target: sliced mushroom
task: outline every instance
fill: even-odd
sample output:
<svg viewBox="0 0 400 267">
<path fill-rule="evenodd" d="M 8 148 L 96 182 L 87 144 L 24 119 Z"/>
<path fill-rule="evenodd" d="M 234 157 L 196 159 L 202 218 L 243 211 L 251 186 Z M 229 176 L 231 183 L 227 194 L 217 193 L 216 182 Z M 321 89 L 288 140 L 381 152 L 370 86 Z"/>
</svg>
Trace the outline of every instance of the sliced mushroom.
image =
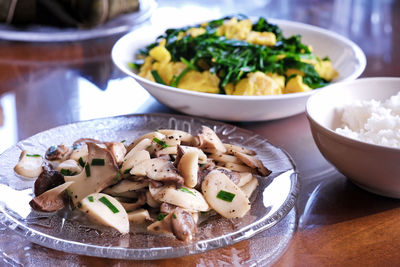
<svg viewBox="0 0 400 267">
<path fill-rule="evenodd" d="M 249 172 L 243 172 L 239 173 L 240 176 L 239 183 L 236 184 L 240 187 L 246 184 L 252 180 L 253 178 L 253 174 Z"/>
<path fill-rule="evenodd" d="M 197 231 L 197 227 L 194 219 L 191 213 L 182 209 L 182 208 L 177 207 L 173 212 L 171 222 L 173 235 L 174 234 L 177 238 L 178 239 L 186 242 L 192 240 L 194 236 Z"/>
<path fill-rule="evenodd" d="M 118 193 L 113 192 L 109 189 L 111 188 L 109 187 L 100 192 L 105 194 L 110 195 L 117 198 L 132 199 L 137 199 L 139 195 L 142 192 L 134 191 L 129 191 Z"/>
<path fill-rule="evenodd" d="M 199 143 L 199 147 L 203 149 L 215 149 L 220 152 L 225 153 L 226 149 L 222 142 L 215 132 L 210 128 L 206 126 L 202 126 L 202 130 L 198 136 Z"/>
<path fill-rule="evenodd" d="M 66 158 L 70 154 L 71 150 L 69 147 L 63 144 L 59 144 L 61 145 L 53 146 L 52 146 L 46 151 L 45 156 L 46 159 L 51 161 L 58 160 L 62 160 Z"/>
<path fill-rule="evenodd" d="M 122 174 L 126 174 L 129 173 L 132 168 L 142 162 L 150 159 L 150 155 L 148 151 L 144 150 L 141 150 L 137 151 L 131 150 L 131 152 L 134 151 L 129 157 L 126 157 L 124 163 L 122 164 L 121 171 Z M 146 173 L 144 169 L 140 171 L 139 170 L 135 171 L 137 172 L 139 176 L 144 176 Z"/>
<path fill-rule="evenodd" d="M 238 184 L 240 180 L 240 174 L 238 172 L 223 168 L 219 168 L 215 169 L 225 174 L 230 180 L 236 184 Z"/>
<path fill-rule="evenodd" d="M 31 153 L 25 150 L 21 152 L 18 164 L 14 167 L 14 171 L 18 174 L 25 177 L 30 178 L 35 178 L 39 176 L 42 171 L 43 159 L 40 155 Z"/>
<path fill-rule="evenodd" d="M 254 177 L 248 182 L 248 183 L 240 187 L 241 189 L 245 194 L 247 198 L 250 198 L 253 192 L 254 192 L 258 185 L 258 179 Z"/>
<path fill-rule="evenodd" d="M 207 201 L 210 206 L 218 213 L 223 216 L 227 218 L 235 218 L 242 217 L 249 211 L 251 207 L 248 199 L 241 189 L 236 185 L 223 173 L 219 171 L 215 170 L 209 173 L 205 178 L 202 184 L 202 190 L 204 197 Z"/>
<path fill-rule="evenodd" d="M 228 162 L 229 163 L 225 163 L 223 167 L 225 167 L 233 171 L 240 172 L 246 172 L 255 173 L 256 171 L 256 169 L 254 169 L 245 165 L 241 164 L 239 164 Z"/>
<path fill-rule="evenodd" d="M 43 170 L 40 174 L 36 180 L 34 184 L 34 192 L 35 196 L 38 196 L 49 190 L 58 186 L 65 183 L 64 178 L 64 177 L 60 172 L 52 170 L 47 169 L 43 169 Z"/>
<path fill-rule="evenodd" d="M 149 159 L 141 162 L 133 167 L 130 172 L 133 175 L 142 175 L 146 176 L 151 179 L 158 181 L 175 183 L 179 188 L 184 182 L 183 176 L 179 175 L 176 169 L 170 161 L 159 158 L 152 158 L 154 159 Z"/>
<path fill-rule="evenodd" d="M 182 187 L 178 189 L 173 185 L 165 186 L 158 190 L 158 193 L 152 194 L 155 199 L 161 202 L 165 202 L 173 205 L 178 206 L 190 211 L 209 211 L 209 206 L 201 193 L 194 189 L 185 187 Z"/>
<path fill-rule="evenodd" d="M 151 141 L 155 138 L 160 139 L 158 140 L 163 140 L 165 137 L 165 135 L 159 132 L 156 131 L 154 132 L 147 133 L 138 138 L 133 142 L 129 145 L 127 149 L 128 153 L 143 140 L 146 139 L 150 140 Z M 138 150 L 143 150 L 143 148 L 142 148 Z"/>
<path fill-rule="evenodd" d="M 260 160 L 252 156 L 239 152 L 234 152 L 234 155 L 245 164 L 250 167 L 256 169 L 260 175 L 265 176 L 269 176 L 267 175 L 271 174 L 271 171 L 266 168 Z"/>
<path fill-rule="evenodd" d="M 160 211 L 161 213 L 165 213 L 168 214 L 173 212 L 177 206 L 164 202 L 163 202 L 160 207 Z"/>
<path fill-rule="evenodd" d="M 236 157 L 231 155 L 224 154 L 219 152 L 217 152 L 209 155 L 209 158 L 211 158 L 215 160 L 217 162 L 222 163 L 226 163 L 228 162 L 233 163 L 239 164 L 243 163 Z"/>
<path fill-rule="evenodd" d="M 246 148 L 238 145 L 228 144 L 224 144 L 225 148 L 227 149 L 227 153 L 230 154 L 234 154 L 234 152 L 239 152 L 244 153 L 248 155 L 252 155 L 252 156 L 256 155 L 256 152 L 252 150 Z"/>
<path fill-rule="evenodd" d="M 172 230 L 172 214 L 173 213 L 169 214 L 160 220 L 158 220 L 151 224 L 147 227 L 147 231 L 160 234 L 168 234 L 173 235 Z"/>
<path fill-rule="evenodd" d="M 129 222 L 127 213 L 119 201 L 112 197 L 108 195 L 101 193 L 95 193 L 84 197 L 81 201 L 81 205 L 80 209 L 88 215 L 95 221 L 103 225 L 111 227 L 117 230 L 122 234 L 129 233 Z M 89 150 L 90 152 L 90 145 Z"/>
<path fill-rule="evenodd" d="M 127 151 L 123 143 L 119 142 L 106 142 L 105 144 L 106 146 L 110 151 L 113 156 L 118 166 L 122 164 L 123 163 L 126 152 Z"/>
<path fill-rule="evenodd" d="M 190 134 L 187 132 L 179 130 L 165 129 L 161 129 L 157 132 L 164 134 L 166 137 L 166 139 L 171 139 L 173 138 L 178 139 L 182 142 L 189 145 L 193 144 L 194 140 L 194 137 Z"/>
<path fill-rule="evenodd" d="M 34 198 L 29 202 L 30 206 L 35 210 L 40 211 L 51 212 L 56 211 L 61 209 L 65 206 L 66 200 L 67 199 L 64 194 L 64 191 L 74 182 L 66 182 L 45 192 Z"/>
<path fill-rule="evenodd" d="M 137 181 L 123 180 L 118 183 L 106 189 L 107 190 L 107 194 L 117 194 L 126 192 L 131 191 L 139 190 L 144 188 L 148 186 L 148 180 Z"/>
<path fill-rule="evenodd" d="M 132 211 L 127 213 L 129 222 L 133 223 L 134 224 L 141 224 L 145 222 L 146 221 L 150 221 L 152 220 L 149 214 L 148 210 L 144 209 L 137 209 L 139 210 Z"/>
<path fill-rule="evenodd" d="M 87 143 L 88 147 L 88 161 L 85 166 L 83 171 L 79 174 L 74 176 L 64 176 L 65 181 L 72 181 L 76 182 L 69 187 L 69 188 L 74 206 L 86 196 L 93 193 L 97 193 L 101 191 L 105 188 L 117 182 L 118 180 L 118 167 L 113 157 L 108 149 L 99 146 L 93 143 Z M 92 164 L 96 161 L 100 161 L 101 164 Z"/>
<path fill-rule="evenodd" d="M 144 138 L 133 147 L 129 150 L 127 151 L 129 151 L 125 156 L 124 160 L 126 160 L 131 157 L 131 156 L 139 151 L 146 150 L 147 150 L 148 147 L 151 146 L 152 142 L 153 141 L 147 138 Z"/>
<path fill-rule="evenodd" d="M 137 202 L 124 202 L 120 201 L 121 204 L 127 212 L 133 211 L 136 210 L 146 203 L 146 198 L 145 193 L 141 193 L 136 201 Z"/>
<path fill-rule="evenodd" d="M 183 176 L 185 185 L 191 188 L 195 187 L 197 183 L 197 177 L 199 168 L 198 161 L 198 153 L 195 151 L 189 151 L 191 152 L 184 153 L 181 158 L 178 165 L 178 172 Z"/>
<path fill-rule="evenodd" d="M 85 143 L 78 146 L 74 146 L 74 148 L 71 153 L 69 157 L 69 159 L 75 160 L 75 161 L 79 163 L 80 161 L 84 163 L 85 162 L 87 161 L 88 155 L 88 148 L 86 143 Z"/>
<path fill-rule="evenodd" d="M 65 175 L 70 175 L 68 176 L 79 174 L 83 170 L 81 166 L 76 161 L 72 159 L 69 159 L 62 162 L 58 165 L 56 170 L 60 172 Z"/>
<path fill-rule="evenodd" d="M 198 174 L 198 179 L 197 184 L 195 187 L 196 190 L 201 191 L 201 184 L 204 179 L 208 174 L 208 173 L 216 168 L 216 166 L 214 162 L 210 159 L 209 159 L 206 164 L 203 165 L 199 167 Z"/>
<path fill-rule="evenodd" d="M 160 206 L 161 204 L 162 203 L 154 199 L 150 192 L 151 191 L 146 191 L 146 205 L 147 203 L 150 207 L 155 208 L 161 207 Z"/>
</svg>

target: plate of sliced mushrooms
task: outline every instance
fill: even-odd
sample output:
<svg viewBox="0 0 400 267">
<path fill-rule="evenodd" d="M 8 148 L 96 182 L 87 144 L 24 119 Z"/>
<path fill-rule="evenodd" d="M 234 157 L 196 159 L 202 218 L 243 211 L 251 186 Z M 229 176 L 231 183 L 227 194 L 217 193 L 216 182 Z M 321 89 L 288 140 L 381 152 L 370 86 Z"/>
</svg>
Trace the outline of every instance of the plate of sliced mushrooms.
<svg viewBox="0 0 400 267">
<path fill-rule="evenodd" d="M 274 226 L 293 208 L 298 190 L 297 172 L 291 158 L 281 149 L 273 145 L 259 135 L 228 124 L 185 116 L 161 114 L 143 114 L 108 118 L 75 123 L 47 130 L 20 142 L 0 155 L 0 211 L 5 216 L 0 216 L 0 221 L 35 243 L 66 252 L 102 257 L 132 259 L 155 259 L 176 257 L 198 253 L 232 244 L 247 239 L 264 230 Z"/>
</svg>

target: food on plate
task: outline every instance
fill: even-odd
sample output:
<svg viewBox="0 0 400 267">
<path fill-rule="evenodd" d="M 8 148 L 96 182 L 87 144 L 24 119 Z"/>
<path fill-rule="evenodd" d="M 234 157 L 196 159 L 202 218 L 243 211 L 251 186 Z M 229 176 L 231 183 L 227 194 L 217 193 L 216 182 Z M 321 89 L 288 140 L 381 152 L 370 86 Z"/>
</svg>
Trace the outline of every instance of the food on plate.
<svg viewBox="0 0 400 267">
<path fill-rule="evenodd" d="M 345 105 L 341 109 L 342 114 L 341 118 L 344 127 L 334 130 L 338 133 L 351 138 L 370 143 L 380 145 L 399 148 L 400 146 L 400 93 L 395 95 L 384 101 L 370 100 L 358 100 Z"/>
<path fill-rule="evenodd" d="M 225 144 L 211 128 L 204 126 L 196 136 L 180 130 L 162 129 L 144 134 L 129 144 L 125 142 L 105 142 L 88 138 L 81 138 L 69 146 L 62 144 L 48 148 L 44 157 L 23 151 L 15 171 L 30 169 L 34 166 L 34 172 L 19 171 L 19 174 L 37 178 L 34 185 L 34 197 L 29 204 L 34 210 L 46 212 L 57 211 L 69 205 L 79 210 L 95 222 L 115 229 L 124 234 L 129 233 L 130 226 L 137 224 L 145 224 L 149 232 L 169 234 L 183 241 L 191 241 L 196 233 L 198 223 L 205 220 L 212 210 L 225 218 L 240 218 L 246 215 L 251 207 L 250 199 L 258 185 L 258 179 L 267 176 L 271 173 L 256 156 L 255 151 L 235 144 Z M 35 155 L 35 164 L 31 163 L 28 155 Z"/>
<path fill-rule="evenodd" d="M 254 23 L 249 19 L 242 16 L 224 18 L 207 22 L 196 26 L 176 29 L 169 29 L 153 43 L 141 50 L 131 67 L 138 70 L 140 76 L 155 82 L 183 89 L 208 93 L 232 95 L 276 95 L 309 91 L 326 85 L 338 75 L 329 58 L 320 58 L 312 52 L 312 47 L 302 43 L 300 34 L 285 38 L 281 29 L 276 25 L 268 23 L 265 18 L 260 18 Z"/>
</svg>

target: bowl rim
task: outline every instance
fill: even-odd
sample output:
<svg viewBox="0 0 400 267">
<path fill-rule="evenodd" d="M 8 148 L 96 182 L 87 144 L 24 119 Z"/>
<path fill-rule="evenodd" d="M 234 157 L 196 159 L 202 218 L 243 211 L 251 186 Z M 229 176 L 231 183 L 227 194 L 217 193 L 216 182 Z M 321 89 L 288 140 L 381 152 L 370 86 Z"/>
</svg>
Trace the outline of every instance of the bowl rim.
<svg viewBox="0 0 400 267">
<path fill-rule="evenodd" d="M 377 144 L 370 143 L 342 135 L 327 127 L 323 125 L 314 118 L 311 113 L 311 107 L 312 103 L 317 96 L 325 92 L 317 92 L 307 100 L 305 111 L 307 119 L 308 118 L 311 130 L 312 131 L 311 123 L 316 126 L 326 134 L 336 140 L 352 147 L 357 147 L 357 150 L 361 148 L 365 150 L 377 150 L 391 152 L 399 152 L 400 148 L 391 147 Z M 400 91 L 400 77 L 365 77 L 359 79 L 341 82 L 334 84 L 329 85 L 326 87 L 325 93 L 328 93 L 333 90 L 338 89 L 335 87 L 339 87 L 347 85 L 354 85 L 367 83 L 374 82 L 385 82 L 394 81 L 399 83 L 399 93 Z"/>
<path fill-rule="evenodd" d="M 313 94 L 318 90 L 324 89 L 332 84 L 330 84 L 324 87 L 314 89 L 310 91 L 278 95 L 256 96 L 228 95 L 207 93 L 172 87 L 167 85 L 164 85 L 145 79 L 129 69 L 129 67 L 118 59 L 118 47 L 123 43 L 134 38 L 130 37 L 135 35 L 136 33 L 148 29 L 155 29 L 150 25 L 146 25 L 128 33 L 119 38 L 113 46 L 111 52 L 111 56 L 112 60 L 117 67 L 127 75 L 132 77 L 140 83 L 145 84 L 152 88 L 148 91 L 155 89 L 157 90 L 162 89 L 173 93 L 199 97 L 226 100 L 243 100 L 254 101 L 277 100 L 294 99 L 303 97 L 307 97 Z M 357 69 L 352 74 L 340 81 L 334 82 L 333 84 L 344 81 L 353 80 L 360 76 L 365 69 L 367 62 L 365 54 L 357 44 L 351 40 L 335 32 L 316 26 L 300 22 L 269 18 L 266 19 L 275 24 L 301 28 L 336 39 L 352 49 L 359 64 Z M 159 32 L 163 33 L 166 30 L 161 28 Z"/>
</svg>

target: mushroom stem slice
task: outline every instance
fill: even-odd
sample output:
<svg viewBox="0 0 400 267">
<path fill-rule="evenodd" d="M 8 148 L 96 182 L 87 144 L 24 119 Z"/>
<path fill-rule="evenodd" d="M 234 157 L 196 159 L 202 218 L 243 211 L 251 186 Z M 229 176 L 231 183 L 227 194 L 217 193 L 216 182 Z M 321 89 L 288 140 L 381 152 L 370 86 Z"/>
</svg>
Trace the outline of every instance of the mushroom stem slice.
<svg viewBox="0 0 400 267">
<path fill-rule="evenodd" d="M 181 158 L 178 165 L 178 172 L 183 176 L 185 185 L 191 188 L 195 187 L 197 183 L 197 177 L 199 168 L 198 161 L 198 153 L 195 151 L 189 151 L 191 152 L 184 153 Z"/>
<path fill-rule="evenodd" d="M 238 145 L 228 144 L 226 144 L 224 143 L 225 148 L 227 149 L 227 153 L 232 154 L 233 156 L 234 152 L 238 152 L 245 153 L 245 154 L 253 156 L 256 155 L 256 152 L 252 150 L 246 148 Z"/>
<path fill-rule="evenodd" d="M 62 162 L 57 166 L 57 170 L 65 175 L 67 174 L 65 173 L 69 173 L 69 175 L 78 174 L 83 170 L 81 166 L 74 160 L 73 159 L 69 159 Z"/>
<path fill-rule="evenodd" d="M 40 155 L 31 153 L 25 150 L 21 152 L 18 164 L 14 167 L 14 171 L 18 174 L 25 177 L 30 178 L 35 178 L 39 176 L 42 171 L 43 158 Z"/>
<path fill-rule="evenodd" d="M 225 153 L 226 149 L 222 142 L 215 132 L 210 128 L 206 126 L 202 126 L 202 130 L 198 136 L 199 143 L 199 147 L 201 148 L 208 149 L 215 149 L 220 152 Z"/>
<path fill-rule="evenodd" d="M 267 175 L 271 174 L 271 171 L 266 168 L 261 161 L 253 156 L 248 155 L 240 152 L 234 152 L 234 155 L 245 164 L 251 168 L 256 169 L 260 175 L 265 176 L 269 176 Z"/>
<path fill-rule="evenodd" d="M 141 224 L 145 222 L 146 221 L 150 221 L 151 219 L 148 210 L 144 209 L 137 209 L 139 210 L 132 211 L 127 213 L 129 222 L 133 223 L 134 224 Z"/>
<path fill-rule="evenodd" d="M 129 222 L 127 213 L 119 201 L 112 197 L 108 195 L 101 193 L 95 193 L 89 195 L 85 197 L 81 200 L 81 205 L 80 209 L 97 222 L 103 225 L 111 227 L 117 230 L 122 234 L 129 233 Z"/>
<path fill-rule="evenodd" d="M 248 183 L 240 187 L 242 191 L 243 191 L 247 198 L 250 198 L 253 193 L 257 187 L 258 185 L 258 179 L 254 177 L 248 182 Z"/>
<path fill-rule="evenodd" d="M 235 184 L 223 173 L 219 171 L 215 170 L 209 173 L 205 178 L 202 184 L 202 190 L 204 197 L 212 208 L 218 213 L 223 216 L 227 218 L 239 218 L 244 216 L 251 208 L 250 203 L 248 199 L 241 189 Z"/>
<path fill-rule="evenodd" d="M 29 204 L 34 210 L 50 212 L 59 210 L 63 208 L 65 204 L 65 199 L 63 195 L 64 191 L 74 182 L 66 182 L 43 193 L 36 197 L 31 200 Z"/>
</svg>

